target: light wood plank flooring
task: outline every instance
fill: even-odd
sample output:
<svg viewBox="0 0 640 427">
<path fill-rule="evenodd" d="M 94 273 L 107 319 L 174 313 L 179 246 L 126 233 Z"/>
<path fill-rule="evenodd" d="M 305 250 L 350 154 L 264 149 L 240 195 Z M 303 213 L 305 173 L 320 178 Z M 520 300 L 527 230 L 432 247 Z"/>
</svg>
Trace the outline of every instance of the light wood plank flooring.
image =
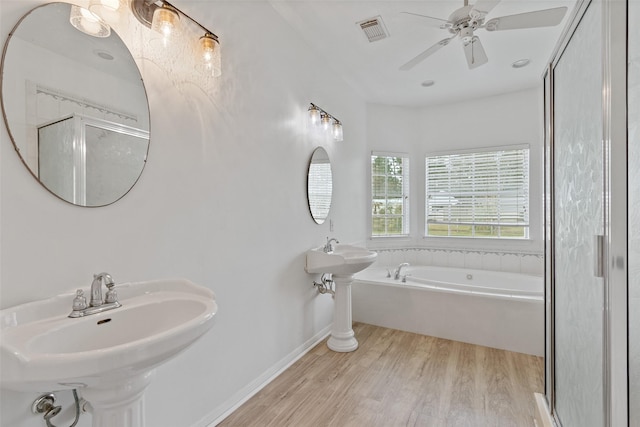
<svg viewBox="0 0 640 427">
<path fill-rule="evenodd" d="M 353 327 L 360 345 L 357 351 L 350 353 L 335 353 L 326 348 L 326 341 L 318 345 L 222 422 L 220 427 L 282 427 L 286 426 L 305 427 L 335 426 L 373 427 L 416 426 L 505 427 L 534 426 L 535 392 L 543 392 L 543 362 L 542 358 L 357 323 Z"/>
</svg>

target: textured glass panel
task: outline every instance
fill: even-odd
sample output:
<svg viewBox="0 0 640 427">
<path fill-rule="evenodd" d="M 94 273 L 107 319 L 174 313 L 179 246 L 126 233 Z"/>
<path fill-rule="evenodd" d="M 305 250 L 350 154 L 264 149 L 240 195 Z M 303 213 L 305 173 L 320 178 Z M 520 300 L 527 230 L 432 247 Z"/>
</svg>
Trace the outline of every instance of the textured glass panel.
<svg viewBox="0 0 640 427">
<path fill-rule="evenodd" d="M 555 182 L 554 186 L 555 206 L 555 290 L 556 412 L 564 426 L 604 426 L 603 403 L 603 356 L 603 279 L 594 276 L 594 236 L 603 233 L 603 161 L 602 140 L 601 7 L 600 2 L 592 2 L 555 69 L 555 153 L 554 164 Z"/>
<path fill-rule="evenodd" d="M 101 206 L 109 204 L 125 195 L 132 187 L 140 175 L 146 159 L 148 139 L 87 125 L 85 129 L 86 147 L 86 206 Z"/>
<path fill-rule="evenodd" d="M 74 166 L 74 143 L 75 133 L 74 120 L 69 118 L 43 127 L 38 129 L 38 176 L 43 185 L 52 192 L 64 199 L 70 201 L 76 201 L 75 192 L 75 176 L 77 172 Z"/>
<path fill-rule="evenodd" d="M 640 427 L 640 25 L 640 1 L 630 1 L 628 4 L 629 28 L 628 46 L 629 52 L 628 87 L 628 145 L 629 167 L 628 171 L 629 195 L 629 206 L 628 210 L 629 228 L 629 353 L 630 427 Z"/>
</svg>

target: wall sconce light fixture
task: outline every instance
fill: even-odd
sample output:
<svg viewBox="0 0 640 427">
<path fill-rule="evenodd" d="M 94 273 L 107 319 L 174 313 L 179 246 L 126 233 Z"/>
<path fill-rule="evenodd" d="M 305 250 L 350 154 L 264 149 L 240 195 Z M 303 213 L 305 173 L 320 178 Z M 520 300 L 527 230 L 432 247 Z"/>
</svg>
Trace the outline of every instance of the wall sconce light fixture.
<svg viewBox="0 0 640 427">
<path fill-rule="evenodd" d="M 171 44 L 177 52 L 186 52 L 189 56 L 188 61 L 184 61 L 184 70 L 197 71 L 208 76 L 217 77 L 221 75 L 221 51 L 218 36 L 195 20 L 165 0 L 131 0 L 130 4 L 131 10 L 139 22 L 148 28 L 161 34 L 164 48 L 168 48 Z M 166 56 L 170 61 L 174 61 L 173 52 L 166 51 Z M 95 0 L 103 2 L 115 0 Z"/>
<path fill-rule="evenodd" d="M 333 138 L 337 141 L 343 141 L 343 130 L 341 121 L 313 103 L 311 103 L 309 109 L 308 107 L 309 118 L 312 125 L 319 125 L 326 131 L 331 131 Z"/>
</svg>

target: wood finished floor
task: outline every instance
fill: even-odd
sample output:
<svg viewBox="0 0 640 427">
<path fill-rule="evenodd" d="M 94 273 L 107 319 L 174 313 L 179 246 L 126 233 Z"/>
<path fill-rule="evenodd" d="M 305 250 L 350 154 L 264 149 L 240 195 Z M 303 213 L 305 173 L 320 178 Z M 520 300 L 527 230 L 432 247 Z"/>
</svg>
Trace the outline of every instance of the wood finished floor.
<svg viewBox="0 0 640 427">
<path fill-rule="evenodd" d="M 286 426 L 305 427 L 335 426 L 372 427 L 416 426 L 453 427 L 532 427 L 535 407 L 534 392 L 543 392 L 543 362 L 542 358 L 357 323 L 353 327 L 360 345 L 357 351 L 350 353 L 337 353 L 329 350 L 324 340 L 222 422 L 219 427 L 282 427 Z"/>
</svg>

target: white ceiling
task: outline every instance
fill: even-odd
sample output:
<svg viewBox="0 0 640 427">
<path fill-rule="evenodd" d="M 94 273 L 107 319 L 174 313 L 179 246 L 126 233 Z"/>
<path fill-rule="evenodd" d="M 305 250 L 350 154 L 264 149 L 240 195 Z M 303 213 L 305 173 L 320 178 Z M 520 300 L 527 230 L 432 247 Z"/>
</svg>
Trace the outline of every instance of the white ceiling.
<svg viewBox="0 0 640 427">
<path fill-rule="evenodd" d="M 409 71 L 400 71 L 399 67 L 437 42 L 450 36 L 447 30 L 430 27 L 420 18 L 400 13 L 409 12 L 441 18 L 446 20 L 453 11 L 463 6 L 463 0 L 383 1 L 357 0 L 270 0 L 273 7 L 307 42 L 322 57 L 369 102 L 403 106 L 426 106 L 454 102 L 520 90 L 540 84 L 542 75 L 565 26 L 571 15 L 575 4 L 575 0 L 502 0 L 487 16 L 486 21 L 492 18 L 567 5 L 568 10 L 561 24 L 554 27 L 489 32 L 484 29 L 476 30 L 475 35 L 479 36 L 489 59 L 488 63 L 472 70 L 468 68 L 460 39 L 456 39 Z M 370 43 L 356 22 L 380 15 L 390 35 L 387 39 Z M 530 59 L 530 66 L 515 70 L 510 64 L 522 58 Z M 420 84 L 426 80 L 435 80 L 435 86 L 425 88 Z"/>
</svg>

